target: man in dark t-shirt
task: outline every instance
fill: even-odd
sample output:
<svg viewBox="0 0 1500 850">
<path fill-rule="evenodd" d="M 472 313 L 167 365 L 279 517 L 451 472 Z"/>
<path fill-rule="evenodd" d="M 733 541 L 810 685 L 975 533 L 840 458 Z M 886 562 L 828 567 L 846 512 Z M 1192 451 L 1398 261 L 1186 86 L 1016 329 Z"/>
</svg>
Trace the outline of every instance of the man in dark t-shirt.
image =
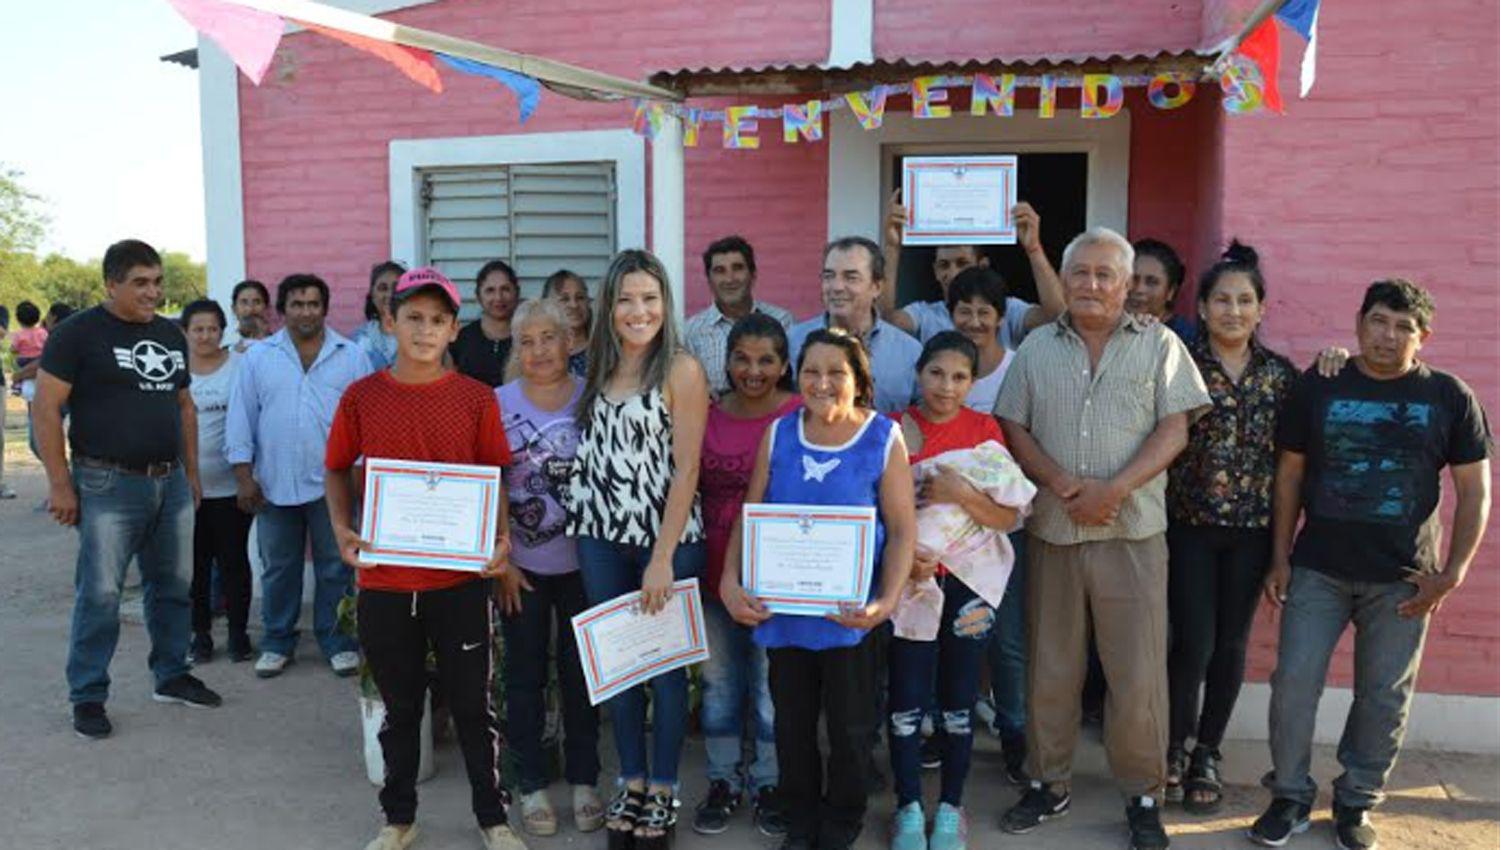
<svg viewBox="0 0 1500 850">
<path fill-rule="evenodd" d="M 162 262 L 156 251 L 141 241 L 127 240 L 110 246 L 103 261 L 107 297 L 102 305 L 74 315 L 53 330 L 42 355 L 33 413 L 41 457 L 49 480 L 49 510 L 60 524 L 77 527 L 80 539 L 67 673 L 75 731 L 85 738 L 105 738 L 112 730 L 104 709 L 109 683 L 108 669 L 119 635 L 119 600 L 127 565 L 137 559 L 145 591 L 145 615 L 152 646 L 150 657 L 155 701 L 214 707 L 221 698 L 188 672 L 193 518 L 198 496 L 195 408 L 187 387 L 190 381 L 184 336 L 176 324 L 155 315 L 162 296 Z M 71 468 L 64 448 L 63 406 L 70 407 Z"/>
<path fill-rule="evenodd" d="M 1431 331 L 1433 304 L 1427 292 L 1406 280 L 1377 281 L 1368 288 L 1356 324 L 1360 353 L 1330 379 L 1310 369 L 1279 416 L 1277 441 L 1280 451 L 1273 506 L 1273 557 L 1265 587 L 1270 604 L 1283 608 L 1277 668 L 1272 680 L 1270 743 L 1274 767 L 1267 783 L 1275 799 L 1249 831 L 1252 841 L 1278 847 L 1293 833 L 1305 830 L 1317 788 L 1309 772 L 1315 715 L 1334 647 L 1351 621 L 1355 628 L 1355 694 L 1338 753 L 1345 772 L 1334 781 L 1334 821 L 1340 846 L 1352 850 L 1375 847 L 1376 835 L 1366 813 L 1383 799 L 1383 789 L 1402 742 L 1429 617 L 1462 581 L 1482 538 L 1488 511 L 1492 442 L 1485 414 L 1470 388 L 1459 379 L 1415 359 Z M 1456 494 L 1452 541 L 1446 562 L 1440 562 L 1440 472 L 1449 466 Z M 1299 517 L 1306 520 L 1292 545 Z"/>
</svg>

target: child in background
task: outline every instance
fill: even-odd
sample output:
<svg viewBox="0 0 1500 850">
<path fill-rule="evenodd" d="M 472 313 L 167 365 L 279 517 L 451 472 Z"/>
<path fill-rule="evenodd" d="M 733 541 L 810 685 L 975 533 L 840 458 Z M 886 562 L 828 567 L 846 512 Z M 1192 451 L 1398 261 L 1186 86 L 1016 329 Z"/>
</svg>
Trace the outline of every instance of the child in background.
<svg viewBox="0 0 1500 850">
<path fill-rule="evenodd" d="M 37 305 L 29 301 L 22 301 L 17 306 L 15 316 L 20 328 L 9 334 L 10 345 L 15 358 L 17 371 L 40 358 L 48 336 L 48 331 L 40 326 L 41 312 Z M 34 393 L 35 384 L 34 377 L 16 382 L 12 391 L 16 395 L 24 397 L 29 401 Z"/>
</svg>

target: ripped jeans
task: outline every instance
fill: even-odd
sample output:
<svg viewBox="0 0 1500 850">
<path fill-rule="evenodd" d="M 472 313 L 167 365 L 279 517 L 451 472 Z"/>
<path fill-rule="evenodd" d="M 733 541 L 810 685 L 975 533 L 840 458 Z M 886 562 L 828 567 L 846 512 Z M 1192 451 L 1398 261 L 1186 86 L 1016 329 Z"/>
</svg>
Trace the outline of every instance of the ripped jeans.
<svg viewBox="0 0 1500 850">
<path fill-rule="evenodd" d="M 920 765 L 921 722 L 925 709 L 933 703 L 934 684 L 942 734 L 941 801 L 959 807 L 970 765 L 973 741 L 972 716 L 977 697 L 981 666 L 995 619 L 995 610 L 976 595 L 956 575 L 939 576 L 945 599 L 942 620 L 937 640 L 929 642 L 892 638 L 889 659 L 889 748 L 898 806 L 921 800 Z"/>
</svg>

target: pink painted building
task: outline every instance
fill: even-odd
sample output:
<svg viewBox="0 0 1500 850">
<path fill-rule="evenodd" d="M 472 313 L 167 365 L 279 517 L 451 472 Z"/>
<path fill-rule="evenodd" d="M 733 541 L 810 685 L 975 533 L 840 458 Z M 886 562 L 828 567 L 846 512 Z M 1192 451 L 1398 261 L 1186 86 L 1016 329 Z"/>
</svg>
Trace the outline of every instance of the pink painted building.
<svg viewBox="0 0 1500 850">
<path fill-rule="evenodd" d="M 1423 356 L 1469 380 L 1491 412 L 1500 412 L 1500 89 L 1496 89 L 1500 7 L 1486 1 L 1326 3 L 1321 14 L 1318 83 L 1307 101 L 1295 97 L 1302 40 L 1284 30 L 1281 85 L 1286 115 L 1230 116 L 1214 85 L 1202 85 L 1181 109 L 1157 110 L 1135 86 L 1113 118 L 1082 120 L 1077 88 L 1060 90 L 1055 118 L 1038 118 L 1036 89 L 1021 89 L 1014 117 L 970 116 L 967 88 L 951 89 L 952 118 L 914 120 L 908 98 L 893 99 L 880 130 L 861 130 L 847 110 L 830 114 L 822 141 L 785 143 L 779 121 L 761 120 L 757 150 L 724 149 L 717 124 L 707 124 L 699 146 L 685 149 L 632 134 L 630 104 L 586 103 L 546 93 L 533 119 L 519 125 L 512 98 L 489 81 L 447 73 L 441 96 L 415 86 L 387 64 L 310 33 L 288 35 L 264 84 L 254 88 L 212 46 L 200 45 L 211 291 L 220 298 L 243 275 L 274 281 L 292 271 L 316 271 L 334 286 L 333 324 L 346 330 L 357 324 L 368 267 L 381 259 L 437 263 L 462 280 L 492 256 L 512 259 L 529 295 L 547 273 L 566 265 L 596 281 L 616 248 L 649 245 L 663 254 L 691 313 L 709 301 L 697 253 L 715 237 L 740 232 L 758 250 L 760 296 L 807 316 L 817 310 L 820 249 L 831 235 L 876 235 L 899 157 L 925 153 L 1016 153 L 1022 157 L 1022 193 L 1037 204 L 1054 263 L 1067 239 L 1085 224 L 1110 225 L 1134 238 L 1156 236 L 1178 247 L 1193 278 L 1233 235 L 1259 249 L 1271 288 L 1265 340 L 1303 365 L 1325 344 L 1350 345 L 1359 294 L 1372 279 L 1399 274 L 1424 282 L 1439 300 L 1436 332 Z M 933 73 L 1153 73 L 1202 69 L 1197 51 L 1235 30 L 1251 3 L 1232 0 L 1037 3 L 867 0 L 746 0 L 732 5 L 659 0 L 510 0 L 343 0 L 342 6 L 520 52 L 537 54 L 686 92 L 695 106 L 782 105 Z M 1467 749 L 1496 749 L 1500 675 L 1500 536 L 1494 527 L 1470 578 L 1432 625 L 1412 740 Z M 1274 664 L 1275 626 L 1264 613 L 1252 648 L 1251 679 L 1263 684 Z M 1266 687 L 1248 686 L 1234 728 L 1242 736 L 1263 736 Z M 1348 647 L 1337 657 L 1326 706 L 1348 704 Z M 922 292 L 920 255 L 914 253 L 900 288 L 905 297 Z M 1324 710 L 1324 732 L 1342 725 L 1342 711 Z M 1191 283 L 1178 308 L 1191 310 Z"/>
</svg>

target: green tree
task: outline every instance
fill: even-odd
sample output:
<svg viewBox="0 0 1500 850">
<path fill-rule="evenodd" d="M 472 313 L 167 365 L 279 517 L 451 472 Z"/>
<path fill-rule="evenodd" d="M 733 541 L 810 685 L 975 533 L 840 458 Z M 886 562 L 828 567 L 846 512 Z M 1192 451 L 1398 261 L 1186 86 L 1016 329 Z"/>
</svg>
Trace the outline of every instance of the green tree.
<svg viewBox="0 0 1500 850">
<path fill-rule="evenodd" d="M 21 182 L 22 173 L 0 164 L 0 262 L 8 254 L 34 251 L 46 233 L 48 219 L 42 208 L 42 199 L 37 195 L 26 190 Z"/>
<path fill-rule="evenodd" d="M 105 292 L 99 260 L 92 260 L 85 264 L 59 254 L 50 254 L 39 263 L 37 285 L 49 303 L 63 302 L 77 310 L 94 306 L 103 300 Z"/>
<path fill-rule="evenodd" d="M 172 251 L 163 251 L 163 292 L 164 308 L 170 308 L 174 312 L 194 300 L 206 296 L 206 264 L 195 262 L 187 253 Z"/>
</svg>

